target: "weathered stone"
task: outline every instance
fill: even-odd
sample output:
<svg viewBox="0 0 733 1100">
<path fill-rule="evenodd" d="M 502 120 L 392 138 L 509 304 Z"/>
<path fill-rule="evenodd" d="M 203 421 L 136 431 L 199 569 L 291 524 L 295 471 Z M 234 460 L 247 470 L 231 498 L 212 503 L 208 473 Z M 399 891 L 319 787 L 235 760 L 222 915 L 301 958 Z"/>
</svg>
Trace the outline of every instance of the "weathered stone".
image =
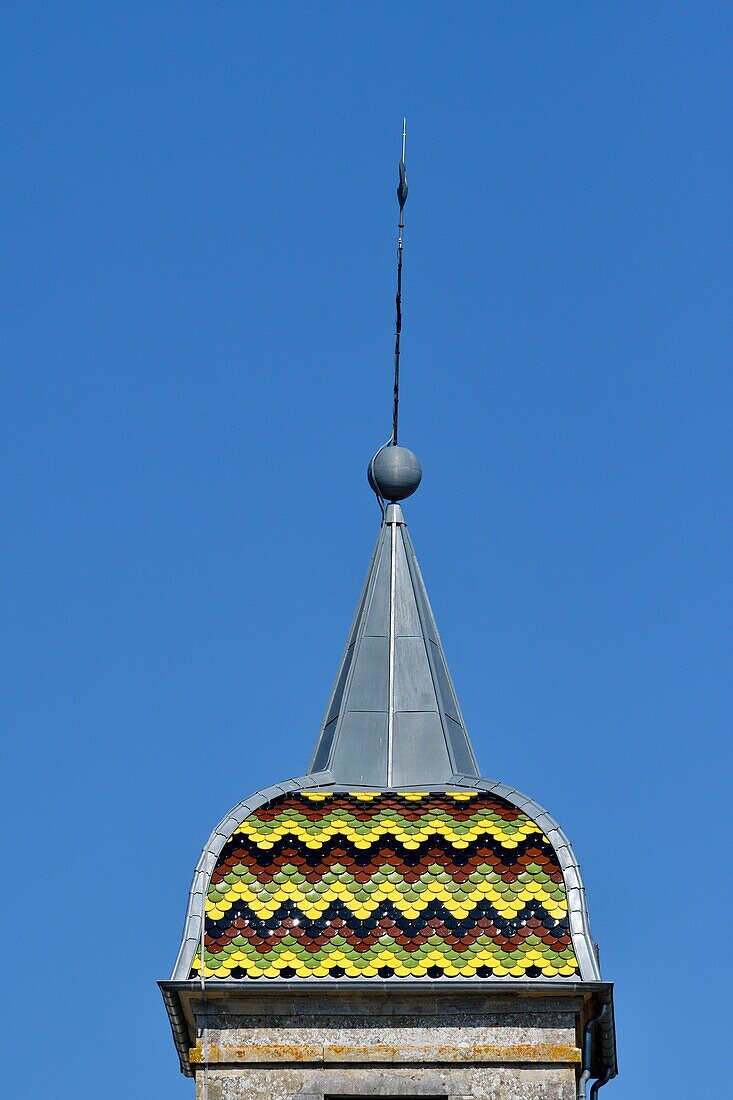
<svg viewBox="0 0 733 1100">
<path fill-rule="evenodd" d="M 297 1100 L 321 1100 L 332 1097 L 352 1097 L 362 1100 L 370 1096 L 424 1098 L 432 1100 L 540 1100 L 575 1100 L 575 1075 L 570 1068 L 517 1066 L 510 1069 L 503 1067 L 482 1068 L 464 1067 L 436 1071 L 429 1068 L 361 1071 L 339 1069 L 315 1071 L 306 1069 L 253 1067 L 245 1071 L 233 1068 L 209 1067 L 207 1083 L 203 1069 L 197 1069 L 197 1100 Z"/>
<path fill-rule="evenodd" d="M 448 1100 L 573 1100 L 580 1057 L 578 1038 L 582 999 L 577 996 L 453 995 L 449 991 L 416 996 L 396 990 L 389 995 L 314 993 L 313 1000 L 276 993 L 243 997 L 223 995 L 191 1000 L 199 1038 L 189 1057 L 196 1073 L 197 1100 L 328 1100 L 332 1097 L 421 1097 Z"/>
</svg>

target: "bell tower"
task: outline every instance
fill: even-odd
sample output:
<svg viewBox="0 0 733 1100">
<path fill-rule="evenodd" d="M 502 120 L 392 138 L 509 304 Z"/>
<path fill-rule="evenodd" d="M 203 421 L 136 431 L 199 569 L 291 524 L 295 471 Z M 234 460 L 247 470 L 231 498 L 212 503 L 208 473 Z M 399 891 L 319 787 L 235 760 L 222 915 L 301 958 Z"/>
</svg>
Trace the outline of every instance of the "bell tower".
<svg viewBox="0 0 733 1100">
<path fill-rule="evenodd" d="M 397 442 L 404 208 L 407 195 L 403 134 L 398 191 L 399 219 L 393 432 L 369 464 L 368 479 L 382 509 L 382 523 L 307 773 L 247 796 L 221 820 L 205 847 L 194 874 L 180 949 L 170 980 L 160 982 L 182 1072 L 195 1079 L 197 1100 L 361 1100 L 370 1097 L 442 1100 L 571 1100 L 595 1094 L 616 1072 L 612 985 L 601 978 L 579 866 L 566 835 L 546 810 L 516 789 L 481 777 L 401 505 L 417 489 L 423 472 L 415 455 Z"/>
</svg>

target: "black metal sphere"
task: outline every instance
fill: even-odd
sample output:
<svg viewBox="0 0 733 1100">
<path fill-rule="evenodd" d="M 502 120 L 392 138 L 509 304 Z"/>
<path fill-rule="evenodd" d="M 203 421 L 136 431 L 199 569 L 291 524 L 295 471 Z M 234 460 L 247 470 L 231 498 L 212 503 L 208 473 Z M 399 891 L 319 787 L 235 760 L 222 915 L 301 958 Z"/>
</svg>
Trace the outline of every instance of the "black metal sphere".
<svg viewBox="0 0 733 1100">
<path fill-rule="evenodd" d="M 422 476 L 422 468 L 416 456 L 408 449 L 402 446 L 389 444 L 381 448 L 372 459 L 368 468 L 368 478 L 371 488 L 386 501 L 399 501 L 405 499 L 414 493 L 419 486 Z"/>
</svg>

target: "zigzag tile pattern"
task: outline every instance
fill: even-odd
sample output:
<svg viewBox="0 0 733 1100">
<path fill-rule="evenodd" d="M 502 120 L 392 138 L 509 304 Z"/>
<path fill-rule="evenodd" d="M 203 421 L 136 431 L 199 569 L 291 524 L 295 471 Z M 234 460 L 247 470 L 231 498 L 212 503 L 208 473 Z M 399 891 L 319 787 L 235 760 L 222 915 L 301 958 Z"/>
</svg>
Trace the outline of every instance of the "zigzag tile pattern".
<svg viewBox="0 0 733 1100">
<path fill-rule="evenodd" d="M 553 977 L 579 974 L 569 930 L 566 893 L 562 872 L 551 844 L 533 820 L 505 800 L 485 793 L 295 793 L 272 800 L 244 820 L 225 844 L 211 878 L 206 904 L 204 965 L 206 978 L 387 977 Z M 190 976 L 200 977 L 201 957 L 197 952 Z"/>
</svg>

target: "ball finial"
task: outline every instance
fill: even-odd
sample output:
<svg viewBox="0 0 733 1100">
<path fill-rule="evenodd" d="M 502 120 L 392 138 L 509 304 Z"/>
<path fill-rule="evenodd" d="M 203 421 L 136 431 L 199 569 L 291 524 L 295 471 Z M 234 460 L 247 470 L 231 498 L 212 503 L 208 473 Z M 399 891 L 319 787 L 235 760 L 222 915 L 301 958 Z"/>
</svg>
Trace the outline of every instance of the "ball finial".
<svg viewBox="0 0 733 1100">
<path fill-rule="evenodd" d="M 422 476 L 422 470 L 419 460 L 409 449 L 399 445 L 387 444 L 380 449 L 371 460 L 368 469 L 368 479 L 371 489 L 385 501 L 401 501 L 412 495 L 419 486 Z"/>
</svg>

